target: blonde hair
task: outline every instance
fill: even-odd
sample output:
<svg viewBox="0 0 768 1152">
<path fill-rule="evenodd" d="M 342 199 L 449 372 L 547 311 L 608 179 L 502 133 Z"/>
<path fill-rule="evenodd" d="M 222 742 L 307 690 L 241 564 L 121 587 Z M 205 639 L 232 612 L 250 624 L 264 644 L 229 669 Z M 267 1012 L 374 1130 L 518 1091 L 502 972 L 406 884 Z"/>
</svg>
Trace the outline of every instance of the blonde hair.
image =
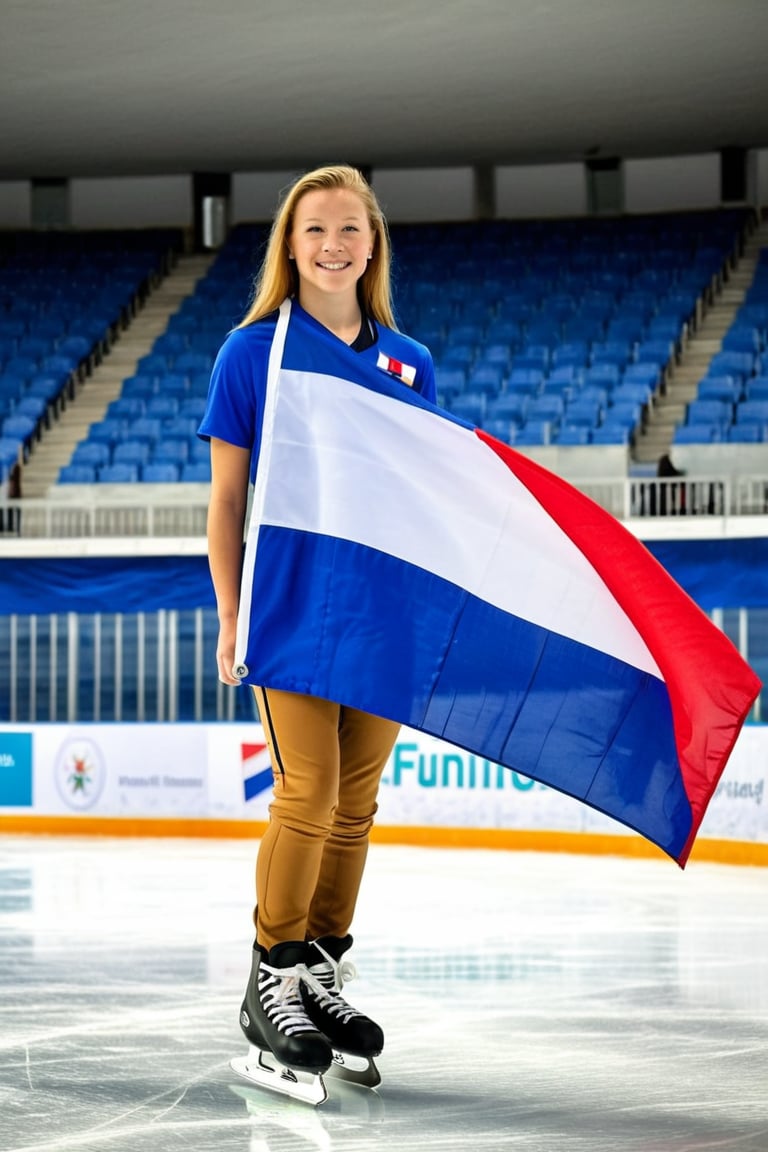
<svg viewBox="0 0 768 1152">
<path fill-rule="evenodd" d="M 362 306 L 366 314 L 387 327 L 395 328 L 390 285 L 391 251 L 386 221 L 371 186 L 357 169 L 346 165 L 319 168 L 303 175 L 289 188 L 277 210 L 272 226 L 263 263 L 255 282 L 252 300 L 247 313 L 238 327 L 250 325 L 277 309 L 285 298 L 293 294 L 297 288 L 295 266 L 289 261 L 288 242 L 298 204 L 307 193 L 318 190 L 344 189 L 354 192 L 364 205 L 374 237 L 372 256 L 358 284 Z"/>
</svg>

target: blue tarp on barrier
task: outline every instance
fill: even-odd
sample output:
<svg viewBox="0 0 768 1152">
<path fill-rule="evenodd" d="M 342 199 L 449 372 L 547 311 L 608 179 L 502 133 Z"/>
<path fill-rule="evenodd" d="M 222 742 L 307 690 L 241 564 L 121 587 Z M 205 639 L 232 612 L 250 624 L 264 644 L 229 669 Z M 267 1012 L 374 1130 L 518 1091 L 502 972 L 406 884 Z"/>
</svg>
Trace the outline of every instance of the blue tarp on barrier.
<svg viewBox="0 0 768 1152">
<path fill-rule="evenodd" d="M 162 557 L 109 557 L 0 559 L 0 614 L 152 612 L 160 609 L 187 609 L 216 606 L 206 556 L 202 556 Z M 706 612 L 716 607 L 768 607 L 768 537 L 763 538 L 696 541 L 656 541 L 648 544 L 649 550 Z"/>
<path fill-rule="evenodd" d="M 150 612 L 162 609 L 181 610 L 215 606 L 207 556 L 160 557 L 144 557 L 33 558 L 0 560 L 0 614 L 16 614 Z"/>
</svg>

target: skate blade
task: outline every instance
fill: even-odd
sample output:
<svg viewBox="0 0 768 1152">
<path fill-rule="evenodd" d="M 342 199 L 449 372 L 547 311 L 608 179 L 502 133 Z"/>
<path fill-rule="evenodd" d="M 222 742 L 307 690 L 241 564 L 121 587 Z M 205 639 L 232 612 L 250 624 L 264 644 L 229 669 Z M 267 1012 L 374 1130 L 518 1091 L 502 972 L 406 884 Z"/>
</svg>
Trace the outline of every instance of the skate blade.
<svg viewBox="0 0 768 1152">
<path fill-rule="evenodd" d="M 324 1103 L 327 1098 L 327 1092 L 322 1075 L 288 1068 L 277 1061 L 271 1053 L 267 1054 L 255 1046 L 251 1046 L 246 1057 L 233 1058 L 229 1063 L 233 1071 L 255 1084 L 314 1106 Z"/>
<path fill-rule="evenodd" d="M 381 1076 L 373 1058 L 357 1056 L 339 1052 L 334 1050 L 332 1062 L 327 1073 L 337 1079 L 353 1084 L 372 1089 L 377 1087 L 381 1082 Z"/>
</svg>

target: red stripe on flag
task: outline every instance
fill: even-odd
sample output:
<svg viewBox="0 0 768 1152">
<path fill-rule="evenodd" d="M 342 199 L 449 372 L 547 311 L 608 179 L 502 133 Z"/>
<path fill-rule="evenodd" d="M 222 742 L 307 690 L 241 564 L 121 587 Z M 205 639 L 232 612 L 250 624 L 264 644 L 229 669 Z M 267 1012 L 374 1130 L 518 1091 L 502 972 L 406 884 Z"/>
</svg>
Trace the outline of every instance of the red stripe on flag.
<svg viewBox="0 0 768 1152">
<path fill-rule="evenodd" d="M 476 433 L 504 462 L 588 560 L 642 636 L 662 673 L 670 699 L 681 774 L 692 812 L 692 831 L 677 863 L 684 866 L 710 800 L 744 722 L 762 686 L 759 679 L 734 646 L 637 538 L 610 514 L 570 484 L 477 428 Z"/>
</svg>

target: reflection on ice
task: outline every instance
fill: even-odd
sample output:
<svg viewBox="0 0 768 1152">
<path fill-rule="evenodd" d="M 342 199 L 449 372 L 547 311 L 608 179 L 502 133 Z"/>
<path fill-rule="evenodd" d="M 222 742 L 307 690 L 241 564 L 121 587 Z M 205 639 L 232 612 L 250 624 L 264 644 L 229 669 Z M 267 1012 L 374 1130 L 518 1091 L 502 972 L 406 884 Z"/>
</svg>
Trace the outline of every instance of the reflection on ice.
<svg viewBox="0 0 768 1152">
<path fill-rule="evenodd" d="M 0 1144 L 3 1152 L 208 1152 L 347 1152 L 515 1148 L 516 1152 L 618 1152 L 702 1152 L 715 1146 L 735 1152 L 764 1152 L 768 1145 L 768 870 L 691 864 L 684 874 L 669 862 L 373 847 L 355 926 L 356 1004 L 380 1018 L 386 1034 L 379 1089 L 362 1089 L 328 1077 L 328 1099 L 316 1109 L 256 1088 L 234 1075 L 229 1060 L 246 1055 L 237 1015 L 250 960 L 253 844 L 5 838 L 0 848 Z"/>
</svg>

